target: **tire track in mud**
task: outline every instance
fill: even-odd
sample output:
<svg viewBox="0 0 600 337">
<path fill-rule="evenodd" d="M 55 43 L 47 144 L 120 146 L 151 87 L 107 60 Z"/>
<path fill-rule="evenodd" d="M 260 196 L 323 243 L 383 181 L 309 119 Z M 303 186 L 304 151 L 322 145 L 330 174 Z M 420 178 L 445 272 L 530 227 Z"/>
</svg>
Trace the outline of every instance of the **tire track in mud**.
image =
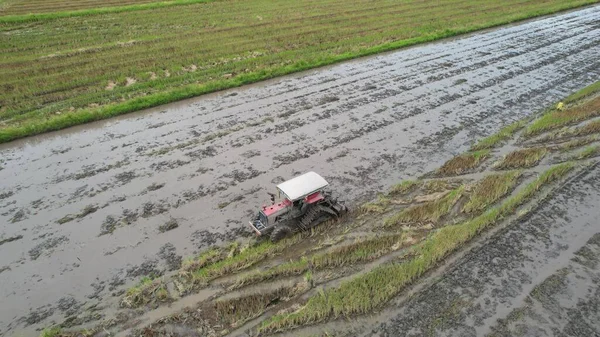
<svg viewBox="0 0 600 337">
<path fill-rule="evenodd" d="M 243 224 L 254 210 L 268 199 L 265 192 L 282 180 L 307 170 L 316 170 L 329 179 L 333 189 L 354 204 L 404 178 L 414 177 L 434 168 L 481 137 L 498 130 L 502 124 L 529 115 L 561 97 L 596 80 L 600 74 L 600 7 L 594 7 L 439 43 L 425 45 L 363 59 L 190 100 L 110 120 L 1 145 L 0 196 L 0 239 L 20 237 L 0 246 L 0 280 L 6 305 L 0 311 L 0 333 L 28 331 L 64 317 L 58 302 L 90 305 L 115 293 L 144 273 L 160 273 L 171 268 L 181 255 L 186 256 L 210 244 L 248 233 Z M 178 223 L 175 229 L 160 231 L 171 221 Z"/>
</svg>

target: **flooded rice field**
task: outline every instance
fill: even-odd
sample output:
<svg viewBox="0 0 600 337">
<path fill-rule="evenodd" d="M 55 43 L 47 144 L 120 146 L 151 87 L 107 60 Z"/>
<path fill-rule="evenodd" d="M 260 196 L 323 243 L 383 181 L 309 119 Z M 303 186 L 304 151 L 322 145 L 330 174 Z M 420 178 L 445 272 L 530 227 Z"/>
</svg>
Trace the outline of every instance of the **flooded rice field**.
<svg viewBox="0 0 600 337">
<path fill-rule="evenodd" d="M 600 78 L 600 6 L 593 7 L 460 38 L 367 58 L 168 105 L 127 116 L 0 145 L 0 297 L 0 335 L 35 335 L 35 330 L 59 322 L 81 308 L 98 303 L 99 308 L 118 299 L 125 289 L 145 275 L 160 275 L 179 268 L 183 258 L 216 243 L 252 235 L 245 223 L 279 182 L 311 169 L 320 173 L 351 206 L 365 200 L 403 179 L 414 178 L 434 169 L 481 138 L 507 124 L 532 114 Z M 523 267 L 540 266 L 534 276 L 514 268 L 515 275 L 504 274 L 507 261 L 485 254 L 465 262 L 499 266 L 481 270 L 481 291 L 467 299 L 448 292 L 448 304 L 458 298 L 457 306 L 472 305 L 474 314 L 438 328 L 454 335 L 504 333 L 516 325 L 495 326 L 496 315 L 526 306 L 524 294 L 563 267 L 570 273 L 583 272 L 569 257 L 590 238 L 584 211 L 565 231 L 576 231 L 552 242 L 565 249 L 546 251 L 543 258 L 522 248 L 513 254 L 522 254 Z M 562 216 L 577 209 L 568 203 L 581 200 L 577 193 L 593 194 L 591 190 L 574 184 L 546 205 L 554 210 L 526 220 L 532 224 L 519 229 L 525 233 L 504 233 L 509 241 L 540 230 L 534 226 L 550 216 L 560 227 Z M 374 330 L 373 335 L 397 335 L 398 330 L 409 331 L 418 319 L 398 318 Z M 421 310 L 442 309 L 426 298 L 405 309 L 417 316 Z M 535 258 L 561 260 L 546 270 Z M 489 247 L 489 255 L 497 251 L 509 254 L 500 241 Z M 450 274 L 448 281 L 474 270 L 458 268 Z M 543 249 L 544 243 L 534 242 L 528 248 Z M 450 284 L 438 291 L 459 290 Z M 474 322 L 483 322 L 482 328 L 472 328 Z M 493 291 L 487 298 L 475 296 Z M 518 286 L 507 281 L 521 279 Z"/>
</svg>

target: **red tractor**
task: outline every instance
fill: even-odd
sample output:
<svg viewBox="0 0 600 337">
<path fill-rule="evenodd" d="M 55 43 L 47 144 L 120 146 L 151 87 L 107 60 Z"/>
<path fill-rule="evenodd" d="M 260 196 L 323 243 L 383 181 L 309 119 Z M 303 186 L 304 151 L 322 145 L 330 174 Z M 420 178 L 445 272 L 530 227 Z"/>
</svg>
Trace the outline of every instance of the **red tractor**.
<svg viewBox="0 0 600 337">
<path fill-rule="evenodd" d="M 279 196 L 283 195 L 283 200 L 275 204 L 275 195 L 270 193 L 272 205 L 268 206 L 263 206 L 256 216 L 250 223 L 251 228 L 255 231 L 258 236 L 270 234 L 272 242 L 278 241 L 293 232 L 311 228 L 329 219 L 338 217 L 347 212 L 347 207 L 331 197 L 331 193 L 325 190 L 328 185 L 327 181 L 315 172 L 309 172 L 277 185 Z"/>
</svg>

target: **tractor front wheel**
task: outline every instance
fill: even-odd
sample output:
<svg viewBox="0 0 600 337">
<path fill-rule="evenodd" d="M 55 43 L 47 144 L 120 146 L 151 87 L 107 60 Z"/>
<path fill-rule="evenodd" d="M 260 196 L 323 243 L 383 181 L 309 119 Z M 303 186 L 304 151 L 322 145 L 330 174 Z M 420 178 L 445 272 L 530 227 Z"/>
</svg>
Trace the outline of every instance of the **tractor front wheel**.
<svg viewBox="0 0 600 337">
<path fill-rule="evenodd" d="M 291 234 L 294 231 L 289 226 L 285 225 L 277 225 L 272 232 L 270 237 L 272 242 L 276 242 Z"/>
</svg>

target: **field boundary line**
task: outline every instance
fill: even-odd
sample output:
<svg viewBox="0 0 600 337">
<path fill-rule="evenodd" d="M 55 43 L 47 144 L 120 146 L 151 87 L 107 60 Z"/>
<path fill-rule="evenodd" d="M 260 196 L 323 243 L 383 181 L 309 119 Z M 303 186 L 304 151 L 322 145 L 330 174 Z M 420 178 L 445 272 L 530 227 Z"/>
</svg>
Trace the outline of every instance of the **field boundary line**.
<svg viewBox="0 0 600 337">
<path fill-rule="evenodd" d="M 213 2 L 218 0 L 174 0 L 170 1 L 163 1 L 139 4 L 120 6 L 105 7 L 77 10 L 42 13 L 20 14 L 0 16 L 0 24 L 5 23 L 18 23 L 34 21 L 42 21 L 73 17 L 115 13 L 141 10 L 145 10 L 177 6 L 188 5 Z"/>
</svg>

